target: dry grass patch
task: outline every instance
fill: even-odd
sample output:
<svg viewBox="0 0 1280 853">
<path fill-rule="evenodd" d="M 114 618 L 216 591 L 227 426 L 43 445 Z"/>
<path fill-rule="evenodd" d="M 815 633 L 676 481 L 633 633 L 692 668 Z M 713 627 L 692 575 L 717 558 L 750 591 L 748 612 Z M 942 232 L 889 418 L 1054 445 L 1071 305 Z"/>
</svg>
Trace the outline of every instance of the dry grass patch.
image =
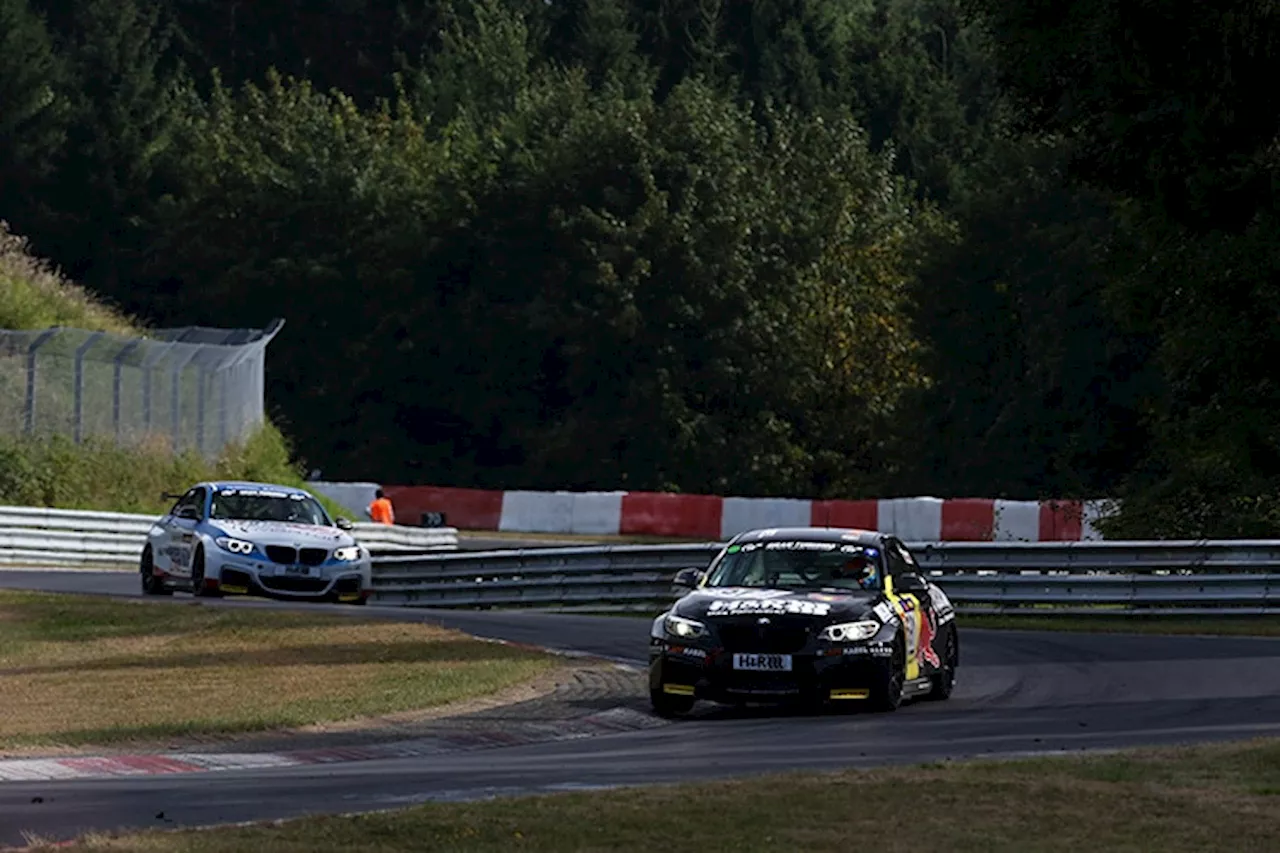
<svg viewBox="0 0 1280 853">
<path fill-rule="evenodd" d="M 1259 851 L 1280 849 L 1280 812 L 1276 798 L 1280 748 L 1275 741 L 1180 750 L 1156 750 L 1100 757 L 976 763 L 829 774 L 794 774 L 759 779 L 459 804 L 435 804 L 392 813 L 300 820 L 266 826 L 90 838 L 68 849 L 218 853 L 250 849 L 268 853 L 359 851 L 648 851 L 671 848 L 705 851 L 845 851 L 870 847 L 878 851 L 1166 851 Z"/>
<path fill-rule="evenodd" d="M 531 680 L 560 664 L 554 656 L 482 640 L 427 625 L 385 622 L 342 615 L 294 613 L 203 606 L 114 601 L 87 597 L 0 592 L 0 749 L 119 743 L 189 735 L 219 735 L 287 728 L 432 707 L 489 695 Z"/>
<path fill-rule="evenodd" d="M 91 297 L 82 289 L 67 280 L 47 262 L 36 257 L 30 252 L 28 239 L 12 233 L 6 222 L 0 220 L 0 329 L 38 329 L 57 325 L 110 332 L 130 336 L 137 333 L 137 326 L 132 319 L 102 302 Z"/>
</svg>

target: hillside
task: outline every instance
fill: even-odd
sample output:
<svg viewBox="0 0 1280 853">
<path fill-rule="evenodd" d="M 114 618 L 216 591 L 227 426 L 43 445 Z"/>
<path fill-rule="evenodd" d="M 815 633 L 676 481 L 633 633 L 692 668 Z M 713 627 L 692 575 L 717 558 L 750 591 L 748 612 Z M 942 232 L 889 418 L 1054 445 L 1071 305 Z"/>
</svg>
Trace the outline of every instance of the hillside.
<svg viewBox="0 0 1280 853">
<path fill-rule="evenodd" d="M 161 512 L 168 503 L 160 498 L 162 492 L 180 490 L 195 481 L 208 478 L 239 478 L 302 485 L 299 467 L 291 460 L 289 443 L 278 429 L 268 423 L 241 446 L 230 447 L 213 463 L 192 454 L 174 455 L 161 445 L 122 449 L 106 442 L 90 441 L 77 445 L 65 436 L 32 438 L 0 434 L 0 504 L 140 512 Z M 26 241 L 0 220 L 0 329 L 35 329 L 58 325 L 133 336 L 145 333 L 142 325 L 98 300 L 81 287 L 61 276 L 50 264 L 31 254 Z M 356 519 L 353 511 L 321 498 L 331 512 Z"/>
<path fill-rule="evenodd" d="M 100 302 L 73 283 L 67 281 L 48 263 L 31 255 L 25 238 L 13 233 L 6 222 L 0 219 L 0 329 L 35 329 L 58 325 L 128 335 L 140 334 L 140 327 L 129 318 Z"/>
</svg>

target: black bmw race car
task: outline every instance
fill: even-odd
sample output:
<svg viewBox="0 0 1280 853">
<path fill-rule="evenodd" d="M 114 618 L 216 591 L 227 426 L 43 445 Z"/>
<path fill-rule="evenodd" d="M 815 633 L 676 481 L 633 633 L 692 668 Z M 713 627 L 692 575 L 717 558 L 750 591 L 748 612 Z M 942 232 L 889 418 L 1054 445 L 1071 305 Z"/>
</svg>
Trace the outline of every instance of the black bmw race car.
<svg viewBox="0 0 1280 853">
<path fill-rule="evenodd" d="M 734 537 L 705 570 L 686 569 L 676 574 L 675 585 L 691 590 L 652 623 L 650 646 L 650 696 L 655 711 L 665 716 L 685 713 L 698 698 L 729 704 L 799 701 L 813 704 L 861 702 L 880 710 L 895 710 L 907 698 L 947 699 L 952 694 L 960 655 L 954 608 L 945 594 L 922 574 L 909 550 L 894 536 L 875 532 L 821 528 L 751 530 Z"/>
</svg>

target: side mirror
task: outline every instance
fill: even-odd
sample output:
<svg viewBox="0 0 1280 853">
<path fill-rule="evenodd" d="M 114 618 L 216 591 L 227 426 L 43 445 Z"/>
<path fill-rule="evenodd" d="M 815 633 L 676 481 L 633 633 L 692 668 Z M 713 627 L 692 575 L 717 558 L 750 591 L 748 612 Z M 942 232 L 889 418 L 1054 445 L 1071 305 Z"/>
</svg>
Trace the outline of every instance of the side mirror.
<svg viewBox="0 0 1280 853">
<path fill-rule="evenodd" d="M 907 593 L 926 593 L 929 587 L 928 582 L 920 575 L 913 573 L 907 573 L 900 576 L 900 577 L 895 585 L 896 591 Z"/>
<path fill-rule="evenodd" d="M 701 581 L 703 577 L 703 570 L 696 567 L 691 567 L 680 570 L 676 573 L 672 581 L 674 586 L 690 589 L 695 588 Z"/>
<path fill-rule="evenodd" d="M 335 526 L 345 531 L 349 531 L 354 530 L 354 525 L 350 520 L 340 517 L 335 519 Z"/>
</svg>

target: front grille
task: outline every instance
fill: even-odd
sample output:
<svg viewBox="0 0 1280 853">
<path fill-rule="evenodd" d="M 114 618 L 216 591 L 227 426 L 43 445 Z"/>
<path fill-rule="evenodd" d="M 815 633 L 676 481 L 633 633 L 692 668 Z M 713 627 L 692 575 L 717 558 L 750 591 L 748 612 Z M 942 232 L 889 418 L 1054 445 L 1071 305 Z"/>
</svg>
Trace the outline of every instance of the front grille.
<svg viewBox="0 0 1280 853">
<path fill-rule="evenodd" d="M 323 591 L 330 582 L 324 579 L 287 576 L 262 576 L 258 579 L 262 585 L 268 589 L 285 592 L 316 593 Z"/>
<path fill-rule="evenodd" d="M 810 636 L 808 621 L 794 621 L 776 616 L 769 616 L 770 623 L 762 626 L 757 623 L 758 617 L 750 617 L 745 620 L 718 624 L 718 631 L 724 648 L 729 652 L 742 652 L 784 654 L 792 654 L 802 651 L 807 644 Z"/>
<path fill-rule="evenodd" d="M 269 559 L 276 563 L 291 565 L 297 563 L 297 554 L 296 549 L 287 546 L 269 545 L 265 550 Z"/>
<path fill-rule="evenodd" d="M 743 673 L 735 672 L 724 681 L 724 690 L 731 692 L 766 694 L 795 694 L 803 691 L 803 687 L 799 678 L 794 676 L 790 678 L 765 677 L 752 673 Z"/>
<path fill-rule="evenodd" d="M 328 557 L 328 553 L 327 549 L 319 548 L 304 548 L 299 549 L 299 559 L 302 564 L 310 566 L 321 565 Z"/>
</svg>

